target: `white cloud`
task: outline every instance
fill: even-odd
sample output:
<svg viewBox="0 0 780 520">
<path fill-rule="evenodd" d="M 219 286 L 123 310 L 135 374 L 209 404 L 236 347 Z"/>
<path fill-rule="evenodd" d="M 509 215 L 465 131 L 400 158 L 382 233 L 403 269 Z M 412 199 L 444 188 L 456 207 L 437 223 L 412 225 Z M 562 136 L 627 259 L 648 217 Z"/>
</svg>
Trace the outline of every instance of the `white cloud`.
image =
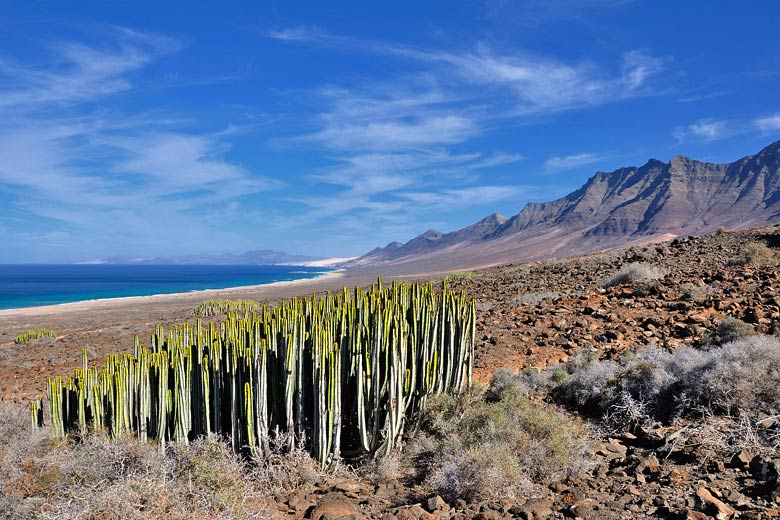
<svg viewBox="0 0 780 520">
<path fill-rule="evenodd" d="M 394 150 L 423 147 L 432 145 L 460 143 L 477 133 L 478 128 L 475 122 L 469 118 L 458 115 L 437 114 L 426 116 L 388 119 L 384 121 L 366 121 L 332 120 L 319 132 L 305 136 L 303 140 L 320 143 L 334 149 L 343 150 Z"/>
<path fill-rule="evenodd" d="M 569 63 L 527 55 L 498 55 L 483 47 L 474 52 L 458 55 L 442 53 L 433 53 L 426 55 L 430 59 L 445 62 L 455 66 L 455 71 L 464 81 L 473 84 L 507 88 L 514 94 L 518 105 L 516 115 L 540 112 L 552 112 L 598 105 L 652 94 L 648 82 L 662 70 L 665 60 L 637 51 L 623 53 L 619 74 L 608 74 L 587 63 Z"/>
<path fill-rule="evenodd" d="M 596 163 L 604 159 L 606 157 L 602 154 L 590 153 L 582 153 L 564 156 L 555 156 L 551 157 L 545 161 L 545 169 L 552 171 L 562 171 L 574 169 L 583 166 Z"/>
<path fill-rule="evenodd" d="M 692 140 L 709 141 L 718 140 L 729 136 L 733 134 L 728 122 L 723 120 L 704 120 L 685 126 L 679 126 L 673 132 L 673 137 L 680 143 Z"/>
<path fill-rule="evenodd" d="M 241 220 L 241 197 L 280 186 L 279 182 L 257 175 L 226 159 L 229 131 L 195 132 L 187 129 L 188 121 L 164 115 L 123 114 L 94 108 L 106 95 L 117 95 L 134 88 L 131 75 L 178 45 L 169 39 L 116 28 L 114 45 L 99 47 L 64 41 L 52 46 L 51 66 L 16 66 L 3 62 L 0 78 L 0 190 L 10 199 L 0 219 L 20 218 L 23 223 L 13 238 L 38 248 L 41 240 L 71 241 L 69 249 L 86 246 L 81 255 L 100 254 L 98 250 L 120 252 L 166 249 L 172 238 L 187 249 L 197 248 L 207 230 Z M 238 230 L 221 230 L 206 247 L 217 248 L 238 238 Z M 51 234 L 52 221 L 56 221 L 57 235 Z M 1 260 L 10 252 L 0 253 Z"/>
<path fill-rule="evenodd" d="M 128 74 L 141 68 L 160 56 L 178 49 L 179 45 L 173 40 L 144 34 L 119 28 L 116 32 L 117 42 L 108 48 L 97 48 L 74 42 L 60 42 L 51 46 L 52 62 L 44 66 L 21 65 L 0 59 L 0 76 L 9 87 L 0 90 L 0 108 L 17 110 L 22 109 L 39 109 L 48 104 L 70 104 L 93 100 L 109 95 L 129 90 L 131 85 Z"/>
<path fill-rule="evenodd" d="M 753 121 L 754 126 L 761 132 L 766 133 L 780 131 L 780 112 L 769 116 L 758 118 Z"/>
<path fill-rule="evenodd" d="M 527 194 L 527 188 L 519 186 L 475 186 L 459 189 L 450 189 L 434 192 L 402 192 L 397 196 L 417 204 L 422 204 L 431 209 L 437 208 L 441 209 L 454 207 L 475 206 L 489 205 L 499 201 Z"/>
</svg>

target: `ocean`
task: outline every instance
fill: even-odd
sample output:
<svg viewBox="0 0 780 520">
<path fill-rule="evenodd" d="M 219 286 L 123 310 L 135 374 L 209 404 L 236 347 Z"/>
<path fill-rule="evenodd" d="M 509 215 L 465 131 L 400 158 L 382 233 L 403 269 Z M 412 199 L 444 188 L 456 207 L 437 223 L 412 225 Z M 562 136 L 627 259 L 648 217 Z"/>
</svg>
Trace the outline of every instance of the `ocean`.
<svg viewBox="0 0 780 520">
<path fill-rule="evenodd" d="M 206 289 L 220 289 L 242 286 L 267 284 L 275 282 L 313 278 L 321 275 L 331 269 L 294 266 L 264 265 L 220 265 L 216 266 L 200 265 L 0 265 L 0 309 L 30 307 L 107 298 L 187 292 Z"/>
</svg>

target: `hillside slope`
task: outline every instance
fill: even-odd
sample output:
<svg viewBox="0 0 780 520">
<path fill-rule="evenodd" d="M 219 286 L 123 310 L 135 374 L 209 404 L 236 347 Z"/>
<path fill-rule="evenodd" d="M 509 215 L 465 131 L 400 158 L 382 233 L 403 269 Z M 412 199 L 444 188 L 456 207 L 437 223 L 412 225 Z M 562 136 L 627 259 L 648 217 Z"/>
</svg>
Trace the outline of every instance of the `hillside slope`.
<svg viewBox="0 0 780 520">
<path fill-rule="evenodd" d="M 468 227 L 449 233 L 430 230 L 404 244 L 394 242 L 383 248 L 378 248 L 343 266 L 351 268 L 371 268 L 398 274 L 441 272 L 457 269 L 484 267 L 512 262 L 571 256 L 619 246 L 650 242 L 682 236 L 707 234 L 718 228 L 743 229 L 775 222 L 780 218 L 780 140 L 755 154 L 728 164 L 711 164 L 676 155 L 668 164 L 652 158 L 641 167 L 626 167 L 610 172 L 598 172 L 579 189 L 555 201 L 527 204 L 521 212 L 508 219 L 495 213 Z"/>
</svg>

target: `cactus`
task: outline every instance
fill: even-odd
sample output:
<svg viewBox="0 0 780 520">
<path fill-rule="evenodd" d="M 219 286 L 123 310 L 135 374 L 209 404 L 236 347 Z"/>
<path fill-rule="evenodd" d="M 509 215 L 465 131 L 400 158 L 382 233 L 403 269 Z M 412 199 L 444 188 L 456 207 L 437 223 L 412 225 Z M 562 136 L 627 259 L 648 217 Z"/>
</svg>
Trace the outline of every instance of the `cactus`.
<svg viewBox="0 0 780 520">
<path fill-rule="evenodd" d="M 362 289 L 287 301 L 275 308 L 260 306 L 250 313 L 229 313 L 224 323 L 184 324 L 167 332 L 157 326 L 148 348 L 136 340 L 133 353 L 110 355 L 100 369 L 88 366 L 85 351 L 81 368 L 65 381 L 58 377 L 48 379 L 49 413 L 55 435 L 61 437 L 72 431 L 105 430 L 114 437 L 130 430 L 143 439 L 156 439 L 163 451 L 167 442 L 186 443 L 200 435 L 220 434 L 230 438 L 235 450 L 260 455 L 267 454 L 276 433 L 284 433 L 289 445 L 302 442 L 323 467 L 343 457 L 390 454 L 432 394 L 463 391 L 471 385 L 476 313 L 474 301 L 448 290 L 445 283 L 437 293 L 430 284 L 394 283 L 386 288 L 380 280 L 367 291 Z M 30 407 L 33 425 L 42 426 L 42 400 L 35 400 Z"/>
<path fill-rule="evenodd" d="M 16 336 L 15 341 L 16 344 L 25 344 L 30 341 L 44 337 L 57 338 L 57 331 L 50 329 L 32 329 L 23 332 Z"/>
<path fill-rule="evenodd" d="M 193 309 L 193 315 L 207 317 L 230 313 L 249 314 L 256 311 L 261 307 L 259 303 L 253 300 L 239 299 L 234 300 L 226 299 L 210 299 L 202 302 Z"/>
</svg>

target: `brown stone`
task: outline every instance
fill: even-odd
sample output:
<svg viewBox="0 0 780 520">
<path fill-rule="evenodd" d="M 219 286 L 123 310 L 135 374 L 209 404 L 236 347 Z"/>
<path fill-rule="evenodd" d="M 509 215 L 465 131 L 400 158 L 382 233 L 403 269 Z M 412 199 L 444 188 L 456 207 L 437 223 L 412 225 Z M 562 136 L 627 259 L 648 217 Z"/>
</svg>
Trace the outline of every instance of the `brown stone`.
<svg viewBox="0 0 780 520">
<path fill-rule="evenodd" d="M 704 503 L 706 505 L 709 512 L 714 515 L 717 520 L 727 520 L 734 517 L 736 511 L 717 498 L 707 489 L 703 487 L 698 487 L 696 494 Z"/>
<path fill-rule="evenodd" d="M 310 516 L 311 520 L 323 520 L 327 517 L 334 518 L 347 517 L 351 515 L 361 515 L 355 504 L 346 498 L 335 494 L 329 494 L 318 501 Z"/>
</svg>

